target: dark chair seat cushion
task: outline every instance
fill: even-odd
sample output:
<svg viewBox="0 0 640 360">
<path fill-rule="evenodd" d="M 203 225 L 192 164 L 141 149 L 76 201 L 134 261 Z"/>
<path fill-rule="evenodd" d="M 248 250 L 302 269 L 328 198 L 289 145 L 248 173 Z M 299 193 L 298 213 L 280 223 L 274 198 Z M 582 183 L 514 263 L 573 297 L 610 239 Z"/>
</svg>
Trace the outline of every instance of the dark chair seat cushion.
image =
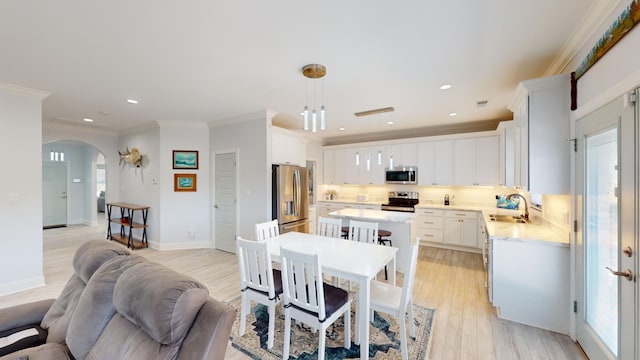
<svg viewBox="0 0 640 360">
<path fill-rule="evenodd" d="M 349 301 L 348 292 L 340 288 L 324 283 L 323 287 L 324 291 L 325 305 L 325 315 L 324 320 L 332 315 L 345 304 Z M 291 304 L 291 306 L 299 310 L 315 316 L 319 318 L 318 313 L 306 310 Z"/>
<path fill-rule="evenodd" d="M 274 286 L 275 296 L 277 297 L 283 293 L 282 278 L 281 270 L 273 269 L 273 276 Z M 268 292 L 259 290 L 253 288 L 249 288 L 253 291 L 263 294 L 263 295 L 268 296 Z"/>
</svg>

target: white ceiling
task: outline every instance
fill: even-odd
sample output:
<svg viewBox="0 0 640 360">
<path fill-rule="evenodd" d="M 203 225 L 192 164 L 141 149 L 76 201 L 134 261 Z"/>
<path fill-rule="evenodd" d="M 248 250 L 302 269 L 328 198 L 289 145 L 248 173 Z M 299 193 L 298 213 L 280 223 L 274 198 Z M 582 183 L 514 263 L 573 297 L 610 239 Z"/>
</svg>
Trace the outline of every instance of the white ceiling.
<svg viewBox="0 0 640 360">
<path fill-rule="evenodd" d="M 543 76 L 595 0 L 531 0 L 385 1 L 380 0 L 320 1 L 288 0 L 272 1 L 248 0 L 227 1 L 199 0 L 184 1 L 156 0 L 71 0 L 49 1 L 1 0 L 0 5 L 0 81 L 48 91 L 53 94 L 45 100 L 43 120 L 121 131 L 153 121 L 188 121 L 209 122 L 266 109 L 277 111 L 276 122 L 292 127 L 301 128 L 300 112 L 305 104 L 305 88 L 316 85 L 318 107 L 322 96 L 327 109 L 328 129 L 318 135 L 327 139 L 393 131 L 419 133 L 419 128 L 513 118 L 507 107 L 520 80 Z M 328 68 L 324 80 L 305 80 L 299 69 L 307 63 L 322 63 Z M 352 113 L 389 106 L 396 107 L 393 113 L 357 118 Z M 454 85 L 448 92 L 438 89 L 445 82 Z M 140 100 L 138 106 L 125 103 L 127 97 Z M 485 107 L 476 106 L 478 100 L 489 100 Z M 82 123 L 84 117 L 95 119 L 93 124 Z M 313 103 L 312 90 L 308 102 Z"/>
</svg>

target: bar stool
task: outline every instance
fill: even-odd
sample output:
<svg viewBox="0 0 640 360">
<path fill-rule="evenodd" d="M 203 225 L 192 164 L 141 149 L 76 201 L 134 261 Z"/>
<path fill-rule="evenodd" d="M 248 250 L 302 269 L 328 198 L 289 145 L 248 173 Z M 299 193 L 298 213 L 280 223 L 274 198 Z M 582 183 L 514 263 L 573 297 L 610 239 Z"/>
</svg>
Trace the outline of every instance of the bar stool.
<svg viewBox="0 0 640 360">
<path fill-rule="evenodd" d="M 388 239 L 392 234 L 393 233 L 387 230 L 379 229 L 378 232 L 378 244 L 383 245 L 388 245 L 386 244 L 388 241 L 389 246 L 392 246 L 392 242 L 391 239 Z"/>
<path fill-rule="evenodd" d="M 392 234 L 393 233 L 387 230 L 379 229 L 378 232 L 378 244 L 381 245 L 386 246 L 388 242 L 389 246 L 392 246 L 392 242 L 391 239 L 388 239 Z M 385 273 L 385 280 L 388 280 L 387 266 L 386 265 L 384 269 Z"/>
<path fill-rule="evenodd" d="M 349 228 L 348 226 L 342 226 L 341 228 L 342 238 L 346 239 L 348 238 Z"/>
</svg>

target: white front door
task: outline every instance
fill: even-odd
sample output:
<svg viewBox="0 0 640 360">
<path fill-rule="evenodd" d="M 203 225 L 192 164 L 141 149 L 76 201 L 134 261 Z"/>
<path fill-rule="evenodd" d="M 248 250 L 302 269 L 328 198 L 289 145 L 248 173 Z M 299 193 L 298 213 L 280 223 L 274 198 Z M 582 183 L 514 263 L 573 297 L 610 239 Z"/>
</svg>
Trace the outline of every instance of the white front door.
<svg viewBox="0 0 640 360">
<path fill-rule="evenodd" d="M 42 167 L 43 189 L 43 228 L 63 226 L 67 226 L 67 166 L 66 162 L 48 161 L 44 161 Z"/>
<path fill-rule="evenodd" d="M 577 121 L 576 129 L 577 139 L 576 174 L 576 218 L 578 222 L 576 238 L 576 339 L 590 359 L 635 359 L 636 284 L 634 280 L 637 247 L 635 243 L 637 204 L 635 150 L 634 108 L 623 107 L 623 102 L 621 97 Z M 628 271 L 630 278 L 624 276 Z"/>
<path fill-rule="evenodd" d="M 215 240 L 216 248 L 222 250 L 235 253 L 236 247 L 237 222 L 236 189 L 236 153 L 222 153 L 215 155 L 215 172 L 214 176 L 215 180 L 215 201 L 214 205 L 215 229 Z"/>
</svg>

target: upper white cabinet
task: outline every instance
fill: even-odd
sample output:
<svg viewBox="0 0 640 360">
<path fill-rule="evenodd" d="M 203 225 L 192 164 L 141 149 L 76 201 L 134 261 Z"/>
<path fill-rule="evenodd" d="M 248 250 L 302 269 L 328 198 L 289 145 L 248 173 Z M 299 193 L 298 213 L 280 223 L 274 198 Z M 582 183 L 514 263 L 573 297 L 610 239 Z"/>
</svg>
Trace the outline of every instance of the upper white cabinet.
<svg viewBox="0 0 640 360">
<path fill-rule="evenodd" d="M 274 126 L 272 126 L 272 163 L 277 164 L 288 164 L 302 166 L 306 166 L 306 141 L 304 137 L 292 131 Z"/>
<path fill-rule="evenodd" d="M 520 148 L 515 145 L 519 143 L 519 130 L 515 125 L 514 121 L 501 121 L 498 127 L 500 142 L 500 185 L 503 185 L 507 187 L 514 187 L 517 185 L 516 180 L 516 169 L 520 169 L 515 165 L 519 162 L 515 160 L 520 158 Z"/>
<path fill-rule="evenodd" d="M 458 139 L 453 141 L 454 185 L 462 186 L 477 185 L 487 185 L 494 186 L 500 184 L 500 153 L 499 136 L 487 136 L 485 137 Z"/>
<path fill-rule="evenodd" d="M 396 167 L 400 165 L 407 166 L 414 166 L 418 163 L 417 148 L 417 143 L 407 143 L 405 144 L 396 144 L 387 146 L 387 159 L 385 167 Z"/>
<path fill-rule="evenodd" d="M 328 149 L 323 151 L 323 184 L 334 184 L 335 160 L 335 149 Z"/>
<path fill-rule="evenodd" d="M 359 148 L 358 155 L 358 166 L 359 184 L 378 185 L 383 185 L 385 177 L 385 164 L 386 150 L 384 146 L 370 146 Z"/>
<path fill-rule="evenodd" d="M 514 112 L 514 121 L 517 127 L 516 139 L 518 137 L 515 177 L 516 185 L 525 187 L 533 194 L 565 194 L 570 192 L 569 176 L 571 144 L 568 140 L 570 136 L 570 74 L 564 74 L 550 77 L 525 81 L 519 84 L 516 94 L 509 108 Z"/>
<path fill-rule="evenodd" d="M 335 165 L 334 170 L 334 184 L 359 184 L 358 162 L 360 157 L 359 150 L 358 148 L 341 148 L 339 149 L 335 149 L 334 162 Z"/>
<path fill-rule="evenodd" d="M 418 185 L 451 185 L 453 180 L 452 171 L 452 140 L 443 140 L 439 141 L 433 141 L 423 142 L 418 144 Z"/>
</svg>

